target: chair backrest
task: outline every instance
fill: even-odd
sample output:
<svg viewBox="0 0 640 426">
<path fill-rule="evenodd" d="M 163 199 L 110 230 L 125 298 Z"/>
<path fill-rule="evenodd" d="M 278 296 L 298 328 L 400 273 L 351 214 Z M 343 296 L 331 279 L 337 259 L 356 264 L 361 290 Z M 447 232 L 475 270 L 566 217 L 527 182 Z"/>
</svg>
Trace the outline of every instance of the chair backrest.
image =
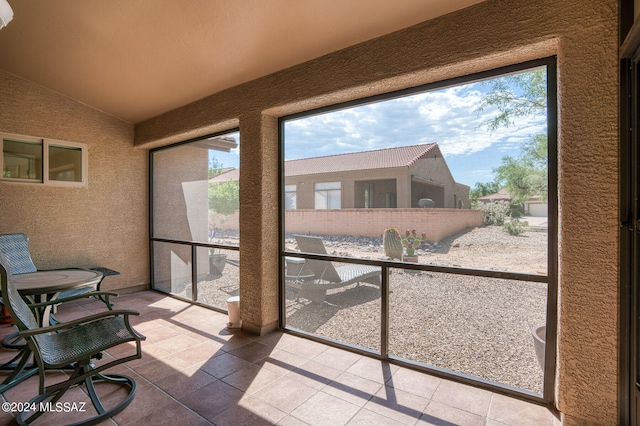
<svg viewBox="0 0 640 426">
<path fill-rule="evenodd" d="M 340 276 L 331 262 L 312 259 L 305 259 L 305 266 L 314 273 L 317 279 L 320 279 L 331 282 L 341 282 L 342 280 Z M 302 252 L 318 254 L 328 254 L 321 238 L 302 235 L 294 235 L 301 253 Z"/>
<path fill-rule="evenodd" d="M 11 281 L 12 277 L 10 261 L 4 252 L 0 251 L 0 287 L 4 303 L 19 330 L 34 329 L 39 327 L 38 323 L 33 313 L 22 298 Z"/>
<path fill-rule="evenodd" d="M 31 258 L 28 247 L 28 237 L 22 233 L 13 233 L 11 234 L 0 234 L 0 251 L 4 252 L 9 261 L 10 261 L 13 274 L 19 274 L 35 272 L 38 271 Z"/>
</svg>

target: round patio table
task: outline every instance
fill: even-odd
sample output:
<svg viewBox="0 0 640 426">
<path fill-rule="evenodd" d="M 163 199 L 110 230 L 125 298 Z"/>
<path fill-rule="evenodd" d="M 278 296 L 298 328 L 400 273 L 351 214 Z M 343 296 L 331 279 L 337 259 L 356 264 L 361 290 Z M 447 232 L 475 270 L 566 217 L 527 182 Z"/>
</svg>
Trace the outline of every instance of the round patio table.
<svg viewBox="0 0 640 426">
<path fill-rule="evenodd" d="M 47 300 L 51 300 L 55 299 L 60 291 L 95 286 L 102 280 L 103 274 L 99 271 L 83 269 L 61 269 L 59 270 L 50 270 L 14 275 L 12 277 L 12 281 L 16 289 L 24 296 L 45 296 Z"/>
</svg>

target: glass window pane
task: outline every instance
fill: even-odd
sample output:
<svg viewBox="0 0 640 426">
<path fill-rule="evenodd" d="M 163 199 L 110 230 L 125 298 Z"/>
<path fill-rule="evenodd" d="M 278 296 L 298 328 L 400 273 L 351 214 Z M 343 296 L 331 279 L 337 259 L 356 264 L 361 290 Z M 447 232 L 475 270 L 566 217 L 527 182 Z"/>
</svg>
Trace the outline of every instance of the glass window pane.
<svg viewBox="0 0 640 426">
<path fill-rule="evenodd" d="M 316 191 L 315 194 L 315 201 L 314 208 L 317 209 L 327 209 L 328 207 L 328 195 L 326 191 Z"/>
<path fill-rule="evenodd" d="M 323 183 L 319 183 L 315 184 L 316 190 L 323 190 L 340 189 L 340 182 L 327 182 Z"/>
<path fill-rule="evenodd" d="M 3 178 L 24 179 L 36 181 L 42 181 L 43 159 L 42 142 L 37 142 L 23 141 L 5 138 L 3 140 Z"/>
<path fill-rule="evenodd" d="M 338 189 L 338 191 L 328 191 L 328 208 L 331 209 L 340 209 L 341 207 L 341 193 Z"/>
<path fill-rule="evenodd" d="M 82 149 L 77 147 L 73 147 L 53 145 L 49 145 L 49 180 L 73 182 L 82 182 L 83 175 L 82 170 Z"/>
</svg>

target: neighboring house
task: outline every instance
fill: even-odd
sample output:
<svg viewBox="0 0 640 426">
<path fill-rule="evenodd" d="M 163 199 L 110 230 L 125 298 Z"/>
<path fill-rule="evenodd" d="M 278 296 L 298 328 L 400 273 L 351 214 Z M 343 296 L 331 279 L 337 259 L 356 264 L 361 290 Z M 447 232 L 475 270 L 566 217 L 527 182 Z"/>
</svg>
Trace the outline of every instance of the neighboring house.
<svg viewBox="0 0 640 426">
<path fill-rule="evenodd" d="M 425 144 L 287 161 L 285 163 L 285 196 L 287 209 L 333 209 L 356 208 L 418 208 L 419 199 L 428 198 L 433 200 L 436 208 L 469 208 L 469 186 L 456 183 L 436 143 Z"/>
<path fill-rule="evenodd" d="M 526 215 L 537 217 L 548 217 L 548 203 L 539 196 L 533 196 L 524 202 L 524 211 Z M 510 194 L 504 187 L 496 193 L 483 196 L 477 198 L 478 203 L 486 204 L 501 201 L 506 201 L 508 202 L 512 199 Z"/>
</svg>

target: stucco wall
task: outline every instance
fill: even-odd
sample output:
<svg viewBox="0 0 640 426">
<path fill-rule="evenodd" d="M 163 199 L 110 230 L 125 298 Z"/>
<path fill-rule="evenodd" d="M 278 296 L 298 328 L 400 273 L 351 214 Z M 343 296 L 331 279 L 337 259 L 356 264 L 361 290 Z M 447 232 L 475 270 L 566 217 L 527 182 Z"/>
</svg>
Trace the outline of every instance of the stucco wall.
<svg viewBox="0 0 640 426">
<path fill-rule="evenodd" d="M 275 117 L 326 105 L 476 72 L 550 55 L 558 56 L 559 74 L 559 260 L 559 332 L 557 403 L 566 424 L 615 424 L 617 420 L 618 311 L 618 67 L 617 0 L 533 0 L 525 2 L 490 0 L 482 3 L 224 91 L 136 126 L 136 145 L 147 147 L 177 141 L 225 127 L 240 118 L 241 145 L 241 259 L 252 259 L 240 272 L 242 284 L 250 289 L 241 291 L 243 316 L 256 330 L 278 321 L 277 278 L 278 252 L 277 235 L 278 143 L 277 132 L 260 130 L 266 120 L 272 127 Z"/>
<path fill-rule="evenodd" d="M 147 192 L 148 170 L 147 151 L 133 148 L 133 126 L 8 73 L 0 71 L 0 131 L 88 144 L 88 187 L 74 188 L 0 182 L 0 233 L 23 232 L 29 236 L 31 253 L 35 264 L 39 269 L 66 267 L 87 267 L 102 266 L 119 271 L 122 275 L 106 277 L 102 289 L 128 288 L 149 284 L 148 238 L 148 197 Z"/>
</svg>

